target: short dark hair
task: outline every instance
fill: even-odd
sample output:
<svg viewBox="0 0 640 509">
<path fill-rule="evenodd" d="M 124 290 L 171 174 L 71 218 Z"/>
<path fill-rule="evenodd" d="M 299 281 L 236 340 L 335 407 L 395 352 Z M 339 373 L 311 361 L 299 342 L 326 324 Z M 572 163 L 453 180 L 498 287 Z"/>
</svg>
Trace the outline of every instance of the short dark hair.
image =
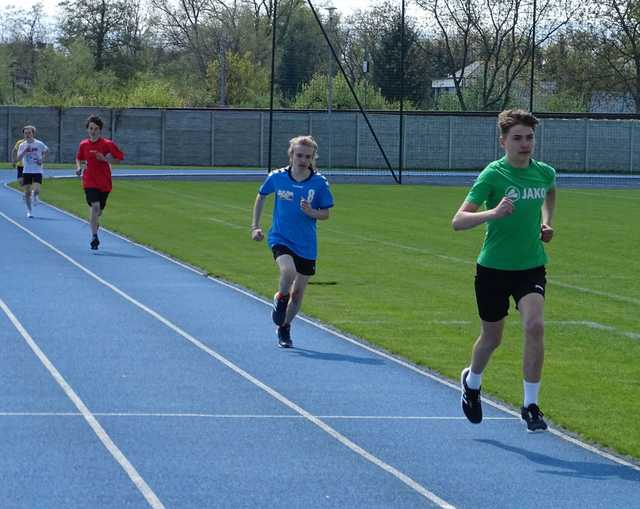
<svg viewBox="0 0 640 509">
<path fill-rule="evenodd" d="M 85 127 L 88 128 L 89 124 L 92 123 L 96 124 L 102 131 L 103 125 L 104 125 L 102 120 L 99 116 L 95 115 L 90 115 L 87 120 Z"/>
<path fill-rule="evenodd" d="M 522 109 L 511 109 L 509 110 L 505 110 L 500 113 L 498 117 L 498 126 L 502 136 L 505 136 L 514 125 L 523 125 L 535 129 L 539 121 L 532 113 Z"/>
</svg>

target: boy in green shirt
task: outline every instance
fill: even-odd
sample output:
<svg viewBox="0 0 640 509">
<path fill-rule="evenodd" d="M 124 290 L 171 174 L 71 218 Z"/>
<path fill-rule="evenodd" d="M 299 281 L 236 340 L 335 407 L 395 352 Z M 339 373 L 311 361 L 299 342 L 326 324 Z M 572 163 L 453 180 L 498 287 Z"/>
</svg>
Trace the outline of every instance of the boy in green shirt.
<svg viewBox="0 0 640 509">
<path fill-rule="evenodd" d="M 551 241 L 553 234 L 552 222 L 556 199 L 555 170 L 550 166 L 532 159 L 537 118 L 524 110 L 506 110 L 499 114 L 500 142 L 505 151 L 505 157 L 491 163 L 480 173 L 464 201 L 452 219 L 453 230 L 466 230 L 487 222 L 487 232 L 477 263 L 475 282 L 476 299 L 481 322 L 481 332 L 473 348 L 471 364 L 461 372 L 462 408 L 467 418 L 473 423 L 480 423 L 482 419 L 480 392 L 482 374 L 493 352 L 500 344 L 509 307 L 509 297 L 512 296 L 521 315 L 524 332 L 523 372 L 524 378 L 524 402 L 520 413 L 530 432 L 547 430 L 547 425 L 537 404 L 544 356 L 544 326 L 543 313 L 546 278 L 545 266 L 547 259 L 542 243 Z M 486 203 L 486 210 L 479 210 Z"/>
</svg>

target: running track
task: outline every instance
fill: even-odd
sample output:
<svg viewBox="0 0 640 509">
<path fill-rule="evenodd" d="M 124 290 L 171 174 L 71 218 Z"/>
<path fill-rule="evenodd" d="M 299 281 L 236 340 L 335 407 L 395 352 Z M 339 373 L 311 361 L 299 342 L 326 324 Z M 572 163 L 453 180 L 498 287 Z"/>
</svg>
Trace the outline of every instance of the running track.
<svg viewBox="0 0 640 509">
<path fill-rule="evenodd" d="M 530 435 L 512 411 L 485 402 L 485 422 L 475 427 L 460 416 L 458 384 L 442 380 L 298 317 L 293 325 L 294 350 L 277 349 L 267 302 L 178 264 L 125 239 L 103 232 L 98 253 L 89 251 L 87 224 L 44 204 L 35 209 L 36 219 L 27 219 L 18 194 L 4 186 L 0 188 L 0 309 L 0 508 L 313 508 L 518 507 L 591 508 L 640 506 L 640 468 L 573 441 L 559 432 Z"/>
</svg>

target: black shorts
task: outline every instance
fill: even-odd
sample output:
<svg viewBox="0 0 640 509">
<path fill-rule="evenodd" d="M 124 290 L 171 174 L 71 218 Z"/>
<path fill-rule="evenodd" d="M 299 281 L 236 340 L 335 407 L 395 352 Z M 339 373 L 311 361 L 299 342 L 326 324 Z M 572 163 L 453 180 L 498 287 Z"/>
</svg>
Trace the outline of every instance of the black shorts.
<svg viewBox="0 0 640 509">
<path fill-rule="evenodd" d="M 23 184 L 24 186 L 34 184 L 32 183 L 37 183 L 42 184 L 42 174 L 38 173 L 24 173 L 23 171 L 22 176 L 23 180 Z"/>
<path fill-rule="evenodd" d="M 92 203 L 99 202 L 100 204 L 100 209 L 102 210 L 106 207 L 106 203 L 110 192 L 103 192 L 96 188 L 84 188 L 86 199 L 87 204 L 91 207 Z"/>
<path fill-rule="evenodd" d="M 544 266 L 523 270 L 503 270 L 488 268 L 478 264 L 475 279 L 475 289 L 477 305 L 480 318 L 488 322 L 496 322 L 507 316 L 509 307 L 509 297 L 512 296 L 516 304 L 516 309 L 521 298 L 531 293 L 538 293 L 544 297 L 546 284 L 546 271 Z"/>
<path fill-rule="evenodd" d="M 316 260 L 314 260 L 303 258 L 294 253 L 289 247 L 281 244 L 277 244 L 272 247 L 272 249 L 274 260 L 280 256 L 286 254 L 292 257 L 295 265 L 296 271 L 300 274 L 308 276 L 314 275 L 316 271 Z"/>
<path fill-rule="evenodd" d="M 17 180 L 19 180 L 23 177 L 23 173 L 24 167 L 22 166 L 16 166 L 17 174 Z"/>
</svg>

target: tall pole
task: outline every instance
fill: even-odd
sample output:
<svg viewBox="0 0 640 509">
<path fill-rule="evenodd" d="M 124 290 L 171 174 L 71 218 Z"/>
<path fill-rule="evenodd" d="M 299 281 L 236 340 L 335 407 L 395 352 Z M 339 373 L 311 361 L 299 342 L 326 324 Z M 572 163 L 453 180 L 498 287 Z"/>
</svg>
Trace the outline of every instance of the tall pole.
<svg viewBox="0 0 640 509">
<path fill-rule="evenodd" d="M 274 94 L 275 64 L 276 35 L 277 5 L 277 0 L 272 0 L 272 13 L 273 17 L 272 22 L 272 40 L 271 63 L 270 103 L 269 118 L 268 158 L 267 172 L 270 172 L 272 168 L 272 164 L 273 116 Z"/>
<path fill-rule="evenodd" d="M 333 136 L 332 121 L 333 99 L 333 91 L 334 71 L 333 56 L 330 46 L 329 48 L 329 66 L 328 89 L 328 99 L 327 101 L 328 107 L 327 111 L 328 115 L 328 131 L 329 135 L 328 156 L 328 167 L 333 168 Z M 326 8 L 329 13 L 329 34 L 333 36 L 334 30 L 334 19 L 333 17 L 336 7 L 331 6 Z"/>
<path fill-rule="evenodd" d="M 331 51 L 341 73 L 367 125 L 372 136 L 382 155 L 387 166 L 395 181 L 398 182 L 396 174 L 376 133 L 366 112 L 363 107 L 345 70 L 329 38 L 321 20 L 311 0 L 307 0 L 310 9 Z"/>
<path fill-rule="evenodd" d="M 399 183 L 402 184 L 402 175 L 404 164 L 404 106 L 405 84 L 405 61 L 406 55 L 405 32 L 405 0 L 402 0 L 401 21 L 401 40 L 400 85 L 400 100 L 399 151 Z"/>
<path fill-rule="evenodd" d="M 532 31 L 531 54 L 530 86 L 529 109 L 530 112 L 533 112 L 534 106 L 534 88 L 535 66 L 535 58 L 536 36 L 536 21 L 537 1 L 533 0 L 533 22 Z"/>
</svg>

